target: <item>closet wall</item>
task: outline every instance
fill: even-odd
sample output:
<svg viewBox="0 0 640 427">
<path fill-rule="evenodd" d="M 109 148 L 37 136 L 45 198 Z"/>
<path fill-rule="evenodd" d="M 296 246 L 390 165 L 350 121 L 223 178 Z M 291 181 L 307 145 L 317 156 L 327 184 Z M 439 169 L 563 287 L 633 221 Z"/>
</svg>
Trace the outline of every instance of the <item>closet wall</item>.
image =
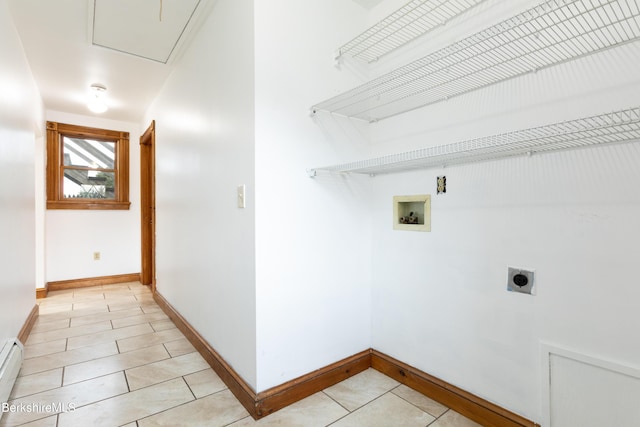
<svg viewBox="0 0 640 427">
<path fill-rule="evenodd" d="M 632 338 L 639 317 L 633 303 L 640 295 L 632 279 L 640 235 L 640 173 L 636 165 L 640 160 L 640 142 L 598 147 L 377 176 L 370 178 L 372 185 L 373 256 L 372 347 L 531 419 L 542 420 L 543 397 L 540 342 L 547 342 L 582 353 L 636 367 L 640 349 Z M 640 93 L 640 50 L 637 42 L 551 68 L 371 124 L 372 155 L 383 155 L 513 131 L 637 106 Z M 375 63 L 373 72 L 382 74 L 442 46 L 514 14 L 526 6 L 509 2 L 485 2 L 456 25 L 455 21 L 423 42 L 410 46 Z M 431 193 L 431 233 L 392 230 L 392 196 Z M 535 270 L 535 297 L 506 291 L 508 266 Z M 436 195 L 436 177 L 447 176 L 447 194 Z M 382 15 L 392 10 L 390 1 L 382 3 L 373 13 Z"/>
<path fill-rule="evenodd" d="M 267 389 L 362 351 L 370 347 L 371 222 L 369 209 L 370 183 L 368 179 L 345 179 L 341 177 L 316 182 L 306 176 L 305 168 L 317 162 L 331 163 L 343 158 L 363 156 L 368 146 L 368 125 L 340 118 L 310 119 L 308 109 L 320 96 L 361 83 L 366 77 L 365 70 L 356 66 L 347 72 L 334 67 L 332 52 L 338 44 L 350 37 L 354 27 L 366 27 L 367 10 L 350 1 L 330 0 L 301 2 L 297 0 L 255 1 L 256 109 L 255 152 L 256 184 L 256 298 L 258 390 Z"/>
</svg>

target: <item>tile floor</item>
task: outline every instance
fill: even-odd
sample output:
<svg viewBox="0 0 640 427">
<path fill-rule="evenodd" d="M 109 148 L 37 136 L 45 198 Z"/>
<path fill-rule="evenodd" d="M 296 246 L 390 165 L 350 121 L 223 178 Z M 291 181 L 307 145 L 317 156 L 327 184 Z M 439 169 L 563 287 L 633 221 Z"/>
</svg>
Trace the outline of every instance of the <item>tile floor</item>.
<svg viewBox="0 0 640 427">
<path fill-rule="evenodd" d="M 311 427 L 315 426 L 470 427 L 479 425 L 374 370 L 370 369 L 258 421 L 254 421 L 198 353 L 156 304 L 148 288 L 138 283 L 122 284 L 53 292 L 45 300 L 39 300 L 40 315 L 25 346 L 25 360 L 9 401 L 13 410 L 3 414 L 0 426 L 62 427 L 67 426 L 116 426 L 137 427 L 160 426 L 260 426 Z"/>
</svg>

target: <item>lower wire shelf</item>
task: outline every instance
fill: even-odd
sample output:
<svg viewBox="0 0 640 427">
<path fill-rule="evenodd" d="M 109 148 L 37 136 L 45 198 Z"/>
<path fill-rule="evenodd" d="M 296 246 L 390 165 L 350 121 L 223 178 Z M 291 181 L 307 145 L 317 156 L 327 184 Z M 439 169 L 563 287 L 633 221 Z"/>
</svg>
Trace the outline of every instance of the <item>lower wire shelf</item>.
<svg viewBox="0 0 640 427">
<path fill-rule="evenodd" d="M 637 107 L 604 114 L 517 131 L 426 148 L 353 162 L 310 169 L 308 173 L 313 177 L 320 171 L 339 173 L 352 173 L 372 175 L 453 165 L 544 152 L 576 148 L 602 144 L 636 141 L 640 140 L 640 107 Z"/>
</svg>

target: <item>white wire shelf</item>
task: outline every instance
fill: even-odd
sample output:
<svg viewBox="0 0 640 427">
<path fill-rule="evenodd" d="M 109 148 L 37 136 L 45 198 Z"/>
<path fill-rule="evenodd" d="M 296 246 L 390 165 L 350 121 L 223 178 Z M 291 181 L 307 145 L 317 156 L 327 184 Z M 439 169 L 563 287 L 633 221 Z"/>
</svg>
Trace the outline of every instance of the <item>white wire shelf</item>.
<svg viewBox="0 0 640 427">
<path fill-rule="evenodd" d="M 314 105 L 311 109 L 312 113 L 323 111 L 373 122 L 529 73 L 640 39 L 640 9 L 637 0 L 549 0 L 514 17 L 464 39 L 344 93 Z"/>
<path fill-rule="evenodd" d="M 338 49 L 336 57 L 349 56 L 370 63 L 434 29 L 446 24 L 450 20 L 486 0 L 412 0 L 392 14 L 387 17 Z"/>
<path fill-rule="evenodd" d="M 307 172 L 314 177 L 318 171 L 345 173 L 369 174 L 373 175 L 425 168 L 446 166 L 544 152 L 577 148 L 601 144 L 640 141 L 640 107 L 553 124 L 534 128 L 432 147 L 360 161 L 312 169 Z"/>
</svg>

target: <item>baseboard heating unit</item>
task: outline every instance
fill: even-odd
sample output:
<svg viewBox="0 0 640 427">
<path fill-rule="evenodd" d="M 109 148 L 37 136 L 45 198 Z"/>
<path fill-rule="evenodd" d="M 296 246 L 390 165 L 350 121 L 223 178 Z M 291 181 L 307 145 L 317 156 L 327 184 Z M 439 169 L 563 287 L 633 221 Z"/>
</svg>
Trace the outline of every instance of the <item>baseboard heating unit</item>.
<svg viewBox="0 0 640 427">
<path fill-rule="evenodd" d="M 0 404 L 6 403 L 8 400 L 17 377 L 23 360 L 24 350 L 22 343 L 16 338 L 12 338 L 3 343 L 3 347 L 0 351 Z M 1 419 L 3 412 L 0 410 L 0 419 Z"/>
</svg>

